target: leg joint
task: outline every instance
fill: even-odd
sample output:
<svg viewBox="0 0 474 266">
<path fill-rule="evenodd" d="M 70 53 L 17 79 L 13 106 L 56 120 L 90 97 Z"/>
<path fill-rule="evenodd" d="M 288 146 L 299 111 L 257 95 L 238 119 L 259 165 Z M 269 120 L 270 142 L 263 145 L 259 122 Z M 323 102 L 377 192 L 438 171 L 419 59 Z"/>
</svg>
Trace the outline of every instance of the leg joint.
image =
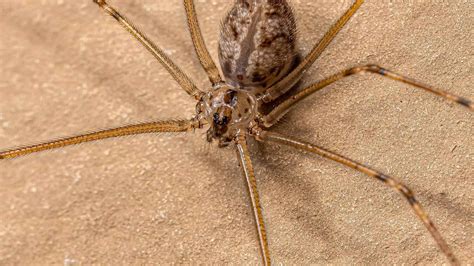
<svg viewBox="0 0 474 266">
<path fill-rule="evenodd" d="M 97 4 L 102 7 L 102 6 L 106 5 L 106 1 L 104 0 L 93 0 L 93 2 Z"/>
<path fill-rule="evenodd" d="M 386 70 L 383 68 L 377 65 L 373 64 L 368 64 L 366 65 L 353 67 L 349 69 L 345 72 L 345 76 L 350 76 L 348 75 L 356 74 L 362 72 L 368 72 L 377 73 L 383 75 L 385 75 Z"/>
</svg>

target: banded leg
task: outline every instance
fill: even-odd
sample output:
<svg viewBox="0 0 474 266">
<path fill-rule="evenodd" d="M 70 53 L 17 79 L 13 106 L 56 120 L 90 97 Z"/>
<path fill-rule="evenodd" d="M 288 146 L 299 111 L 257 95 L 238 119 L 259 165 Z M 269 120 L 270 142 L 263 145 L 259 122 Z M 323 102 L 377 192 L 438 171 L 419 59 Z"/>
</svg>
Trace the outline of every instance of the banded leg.
<svg viewBox="0 0 474 266">
<path fill-rule="evenodd" d="M 293 96 L 286 100 L 276 107 L 267 115 L 263 118 L 264 126 L 269 127 L 276 123 L 290 108 L 302 100 L 323 88 L 341 79 L 357 74 L 363 73 L 365 72 L 377 74 L 390 79 L 408 84 L 439 96 L 445 99 L 459 104 L 466 107 L 473 112 L 474 108 L 474 103 L 469 99 L 452 94 L 425 84 L 405 76 L 400 75 L 396 73 L 376 65 L 365 65 L 351 68 L 337 73 L 310 86 L 302 90 Z"/>
<path fill-rule="evenodd" d="M 315 45 L 311 51 L 302 61 L 297 67 L 284 78 L 277 83 L 270 87 L 266 92 L 261 98 L 262 101 L 267 103 L 272 101 L 276 99 L 280 96 L 284 94 L 295 85 L 307 69 L 310 68 L 315 61 L 322 53 L 331 42 L 337 34 L 345 25 L 360 7 L 365 0 L 356 0 L 348 10 L 339 18 L 337 22 L 333 24 L 320 41 Z"/>
<path fill-rule="evenodd" d="M 196 13 L 194 4 L 194 0 L 184 0 L 184 4 L 186 12 L 187 20 L 188 25 L 195 50 L 197 54 L 199 60 L 202 66 L 206 72 L 213 86 L 217 84 L 222 83 L 223 81 L 219 73 L 219 71 L 211 57 L 203 39 Z"/>
<path fill-rule="evenodd" d="M 257 183 L 255 177 L 251 159 L 247 144 L 247 140 L 245 134 L 240 134 L 237 141 L 236 145 L 237 149 L 238 157 L 246 182 L 249 191 L 249 195 L 252 203 L 252 207 L 256 225 L 256 227 L 259 238 L 260 247 L 262 258 L 264 265 L 270 265 L 271 263 L 270 254 L 266 234 L 265 226 L 258 192 L 257 187 Z"/>
<path fill-rule="evenodd" d="M 293 147 L 297 149 L 306 151 L 317 154 L 321 156 L 345 165 L 383 182 L 403 195 L 406 199 L 416 214 L 428 230 L 442 251 L 453 265 L 458 265 L 459 263 L 449 247 L 424 210 L 416 199 L 412 191 L 405 185 L 396 179 L 392 177 L 372 169 L 362 164 L 330 151 L 316 145 L 283 136 L 276 133 L 262 131 L 264 132 L 257 133 L 256 138 L 261 141 L 273 142 Z"/>
<path fill-rule="evenodd" d="M 39 144 L 16 148 L 4 151 L 0 151 L 0 159 L 9 159 L 26 155 L 31 153 L 63 147 L 88 142 L 109 138 L 148 133 L 175 132 L 184 132 L 193 130 L 201 126 L 199 122 L 193 119 L 191 120 L 181 120 L 163 121 L 144 123 L 105 130 L 60 139 Z"/>
<path fill-rule="evenodd" d="M 114 18 L 131 34 L 159 61 L 186 92 L 197 100 L 201 98 L 203 92 L 198 89 L 193 81 L 175 64 L 169 59 L 163 51 L 152 42 L 149 38 L 130 22 L 127 18 L 122 15 L 112 7 L 106 3 L 106 0 L 93 0 L 97 5 Z"/>
</svg>

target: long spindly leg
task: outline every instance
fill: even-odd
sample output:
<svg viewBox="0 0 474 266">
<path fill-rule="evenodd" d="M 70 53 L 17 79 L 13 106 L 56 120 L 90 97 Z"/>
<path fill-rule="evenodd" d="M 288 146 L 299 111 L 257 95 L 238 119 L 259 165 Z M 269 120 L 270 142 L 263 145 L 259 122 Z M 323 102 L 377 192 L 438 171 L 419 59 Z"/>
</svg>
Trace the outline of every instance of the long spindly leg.
<svg viewBox="0 0 474 266">
<path fill-rule="evenodd" d="M 270 254 L 266 234 L 265 226 L 258 192 L 257 187 L 257 183 L 255 177 L 251 159 L 247 144 L 247 138 L 244 134 L 240 134 L 237 141 L 236 145 L 237 149 L 238 157 L 246 182 L 248 188 L 253 210 L 258 236 L 259 236 L 260 248 L 264 265 L 270 265 L 271 263 Z"/>
<path fill-rule="evenodd" d="M 195 50 L 197 54 L 199 60 L 202 66 L 206 72 L 212 84 L 215 85 L 223 82 L 218 70 L 207 49 L 203 38 L 201 32 L 195 9 L 194 2 L 193 0 L 184 0 L 184 4 L 186 12 L 187 19 L 188 25 Z"/>
<path fill-rule="evenodd" d="M 193 119 L 189 120 L 181 120 L 161 121 L 131 125 L 79 135 L 33 145 L 16 148 L 4 151 L 0 151 L 0 159 L 9 159 L 33 153 L 62 147 L 72 145 L 109 138 L 148 133 L 173 132 L 184 132 L 193 130 L 201 126 L 199 122 Z"/>
<path fill-rule="evenodd" d="M 265 102 L 270 102 L 274 100 L 285 93 L 292 88 L 301 77 L 307 69 L 311 67 L 314 62 L 331 42 L 337 34 L 344 26 L 359 8 L 364 1 L 362 0 L 356 0 L 348 10 L 339 18 L 337 22 L 333 24 L 323 37 L 313 48 L 310 52 L 294 70 L 288 75 L 277 83 L 270 87 L 262 97 L 261 99 Z"/>
<path fill-rule="evenodd" d="M 367 175 L 383 182 L 403 195 L 406 199 L 416 214 L 428 230 L 442 251 L 453 265 L 458 265 L 459 263 L 449 247 L 424 210 L 416 199 L 412 191 L 405 185 L 396 179 L 392 177 L 372 169 L 362 164 L 330 151 L 316 145 L 283 136 L 279 134 L 270 132 L 261 131 L 256 133 L 257 140 L 269 142 L 273 142 L 290 146 L 302 150 L 317 154 L 321 156 L 332 160 L 357 170 Z"/>
<path fill-rule="evenodd" d="M 269 127 L 276 123 L 290 108 L 302 100 L 319 90 L 339 80 L 352 75 L 366 72 L 370 73 L 374 73 L 390 79 L 402 82 L 411 85 L 415 87 L 437 95 L 446 99 L 447 100 L 452 101 L 466 107 L 472 111 L 474 110 L 474 103 L 469 99 L 452 94 L 425 84 L 405 76 L 396 73 L 376 65 L 365 65 L 351 68 L 340 72 L 309 86 L 283 102 L 272 110 L 269 114 L 262 118 L 265 126 Z"/>
<path fill-rule="evenodd" d="M 143 33 L 136 27 L 125 17 L 112 7 L 106 3 L 106 0 L 93 0 L 93 2 L 97 4 L 106 12 L 114 18 L 145 47 L 166 69 L 186 92 L 193 97 L 198 100 L 202 97 L 203 92 L 198 89 L 193 81 L 175 64 L 169 59 L 163 51 L 159 48 Z"/>
</svg>

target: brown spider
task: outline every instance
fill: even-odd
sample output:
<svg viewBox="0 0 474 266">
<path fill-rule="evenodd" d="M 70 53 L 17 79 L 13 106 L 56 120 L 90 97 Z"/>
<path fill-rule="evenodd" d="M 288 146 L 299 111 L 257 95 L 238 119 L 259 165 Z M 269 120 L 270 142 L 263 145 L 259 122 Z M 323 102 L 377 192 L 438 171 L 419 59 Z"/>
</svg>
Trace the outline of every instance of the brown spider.
<svg viewBox="0 0 474 266">
<path fill-rule="evenodd" d="M 237 119 L 244 116 L 244 122 L 253 121 L 254 117 L 253 116 L 249 119 L 245 120 L 245 114 L 249 113 L 252 114 L 252 112 L 246 112 L 245 109 L 252 110 L 254 107 L 253 102 L 254 102 L 253 98 L 239 91 L 235 91 L 233 90 L 229 92 L 227 88 L 221 90 L 221 94 L 213 94 L 214 98 L 218 98 L 222 95 L 222 100 L 219 101 L 229 105 L 234 98 L 236 103 L 240 103 L 245 102 L 250 105 L 235 105 L 240 108 L 238 114 L 235 114 L 235 110 L 224 110 L 218 109 L 223 106 L 217 106 L 218 110 L 211 110 L 207 115 L 203 116 L 208 123 L 213 124 L 212 129 L 208 134 L 208 138 L 209 140 L 217 138 L 222 146 L 227 145 L 236 141 L 237 131 L 238 128 L 228 126 L 228 121 L 225 121 L 224 117 L 232 117 L 233 114 L 235 119 Z M 255 123 L 245 127 L 249 134 L 254 134 L 264 138 L 261 134 L 258 124 L 268 123 L 269 119 L 265 120 L 265 117 L 255 117 L 257 119 Z M 10 152 L 1 153 L 5 157 L 20 155 L 25 150 L 23 149 Z M 468 100 L 459 98 L 452 98 L 461 104 L 468 105 L 472 110 L 472 106 L 468 104 Z M 213 108 L 208 108 L 204 101 L 204 107 L 199 105 L 198 113 L 206 113 L 206 110 Z M 241 142 L 239 147 L 242 155 L 245 153 L 245 142 Z M 36 151 L 45 146 L 35 146 L 29 151 Z M 193 123 L 194 126 L 202 126 L 205 122 L 200 119 L 197 119 L 204 123 Z M 132 132 L 126 132 L 126 134 L 135 134 L 139 132 L 134 131 Z M 255 98 L 265 99 L 265 95 L 261 97 L 257 95 Z M 382 73 L 379 69 L 373 69 L 371 68 L 367 70 L 373 70 Z M 241 162 L 245 165 L 249 161 L 244 160 Z M 56 144 L 61 145 L 66 144 L 62 141 Z M 183 124 L 179 123 L 176 125 L 181 126 Z M 172 122 L 174 126 L 177 122 Z M 136 126 L 134 130 L 139 129 Z M 262 234 L 260 238 L 264 238 Z M 269 258 L 267 258 L 267 262 L 269 262 Z M 156 130 L 156 127 L 151 130 Z M 260 243 L 265 243 L 265 240 Z M 203 97 L 197 97 L 200 99 Z M 231 133 L 229 135 L 229 129 Z M 272 136 L 268 137 L 272 139 Z M 226 102 L 226 97 L 228 98 Z"/>
</svg>

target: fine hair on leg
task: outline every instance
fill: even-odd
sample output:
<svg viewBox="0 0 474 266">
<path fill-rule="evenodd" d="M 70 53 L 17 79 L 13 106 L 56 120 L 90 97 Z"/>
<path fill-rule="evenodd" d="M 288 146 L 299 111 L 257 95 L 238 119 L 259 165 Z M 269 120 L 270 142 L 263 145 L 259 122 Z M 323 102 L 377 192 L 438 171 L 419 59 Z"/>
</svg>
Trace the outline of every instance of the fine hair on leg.
<svg viewBox="0 0 474 266">
<path fill-rule="evenodd" d="M 200 123 L 194 119 L 189 120 L 173 120 L 144 123 L 103 130 L 59 139 L 38 144 L 21 147 L 3 151 L 0 151 L 0 159 L 10 159 L 26 155 L 37 152 L 59 148 L 72 145 L 104 139 L 131 135 L 135 135 L 149 133 L 178 132 L 186 132 L 200 127 Z"/>
</svg>

